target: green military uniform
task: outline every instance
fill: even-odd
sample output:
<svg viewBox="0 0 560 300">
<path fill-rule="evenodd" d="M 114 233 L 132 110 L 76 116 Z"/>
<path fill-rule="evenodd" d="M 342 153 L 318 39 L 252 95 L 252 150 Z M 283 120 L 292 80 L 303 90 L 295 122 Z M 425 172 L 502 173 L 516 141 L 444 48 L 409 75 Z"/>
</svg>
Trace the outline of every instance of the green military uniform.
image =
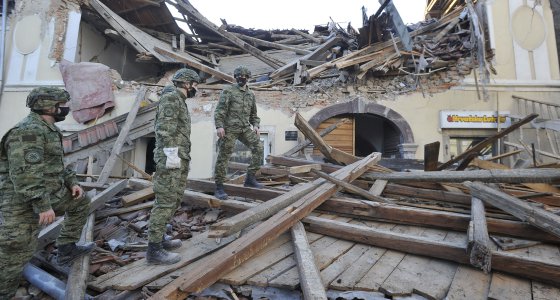
<svg viewBox="0 0 560 300">
<path fill-rule="evenodd" d="M 156 145 L 154 151 L 154 160 L 156 164 L 156 173 L 153 180 L 156 199 L 151 212 L 148 234 L 149 243 L 161 243 L 167 224 L 180 204 L 186 186 L 190 160 L 190 143 L 191 121 L 187 105 L 185 101 L 186 96 L 171 86 L 166 86 L 158 104 L 155 122 Z M 169 161 L 175 154 L 178 164 L 170 165 Z M 177 149 L 170 155 L 168 149 Z"/>
<path fill-rule="evenodd" d="M 215 167 L 215 182 L 221 184 L 225 180 L 228 161 L 232 153 L 236 140 L 240 140 L 244 144 L 251 150 L 252 155 L 251 162 L 248 168 L 248 174 L 254 175 L 263 163 L 263 145 L 258 135 L 249 126 L 260 127 L 260 119 L 257 115 L 257 109 L 255 95 L 246 85 L 242 87 L 238 84 L 233 84 L 222 92 L 214 116 L 216 128 L 224 128 L 225 135 L 219 145 L 219 152 Z"/>
<path fill-rule="evenodd" d="M 31 112 L 28 116 L 3 136 L 0 146 L 0 190 L 2 194 L 0 211 L 3 222 L 0 226 L 0 299 L 9 299 L 16 291 L 23 269 L 24 264 L 31 258 L 36 248 L 39 229 L 38 220 L 38 214 L 53 209 L 57 215 L 65 215 L 61 232 L 56 242 L 57 246 L 77 242 L 80 238 L 82 229 L 86 221 L 89 208 L 89 201 L 84 197 L 80 199 L 73 199 L 71 193 L 71 187 L 78 184 L 74 171 L 64 168 L 63 161 L 62 135 L 55 126 L 44 121 L 38 113 Z"/>
</svg>

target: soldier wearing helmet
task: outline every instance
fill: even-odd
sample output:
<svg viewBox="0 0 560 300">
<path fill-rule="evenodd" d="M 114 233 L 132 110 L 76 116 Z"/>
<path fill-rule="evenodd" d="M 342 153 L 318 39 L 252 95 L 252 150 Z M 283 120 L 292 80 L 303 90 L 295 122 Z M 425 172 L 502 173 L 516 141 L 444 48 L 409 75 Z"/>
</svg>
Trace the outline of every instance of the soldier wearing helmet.
<svg viewBox="0 0 560 300">
<path fill-rule="evenodd" d="M 244 66 L 239 66 L 234 71 L 234 76 L 237 83 L 223 90 L 214 114 L 215 124 L 219 141 L 218 157 L 215 166 L 214 174 L 216 186 L 215 195 L 218 198 L 224 200 L 228 197 L 223 188 L 223 184 L 225 179 L 228 161 L 232 153 L 236 140 L 240 141 L 250 149 L 252 154 L 251 162 L 248 168 L 244 187 L 263 188 L 262 184 L 258 183 L 255 176 L 263 162 L 263 144 L 260 139 L 259 131 L 260 119 L 257 115 L 257 109 L 255 95 L 247 86 L 247 82 L 251 75 L 250 70 Z"/>
<path fill-rule="evenodd" d="M 160 97 L 156 115 L 155 124 L 156 146 L 154 150 L 154 160 L 156 164 L 156 171 L 153 181 L 156 200 L 151 212 L 148 234 L 148 249 L 146 254 L 147 264 L 173 264 L 180 260 L 180 255 L 168 251 L 181 246 L 181 241 L 169 239 L 165 235 L 166 225 L 170 220 L 181 202 L 186 185 L 190 159 L 190 144 L 191 121 L 187 105 L 185 100 L 195 96 L 197 84 L 201 81 L 198 75 L 193 69 L 181 68 L 172 77 L 173 85 L 169 85 L 164 88 Z"/>
<path fill-rule="evenodd" d="M 60 264 L 65 264 L 82 255 L 89 253 L 93 248 L 94 244 L 77 245 L 89 211 L 89 202 L 79 184 L 73 171 L 64 167 L 63 160 L 62 134 L 54 123 L 64 120 L 69 111 L 67 104 L 71 97 L 64 89 L 52 87 L 39 87 L 33 89 L 27 97 L 26 105 L 31 109 L 29 115 L 6 133 L 0 143 L 0 191 L 1 195 L 0 220 L 0 300 L 12 297 L 16 292 L 24 266 L 30 259 L 36 249 L 40 225 L 48 225 L 54 221 L 56 215 L 65 216 L 61 232 L 56 241 L 57 249 L 57 259 Z"/>
</svg>

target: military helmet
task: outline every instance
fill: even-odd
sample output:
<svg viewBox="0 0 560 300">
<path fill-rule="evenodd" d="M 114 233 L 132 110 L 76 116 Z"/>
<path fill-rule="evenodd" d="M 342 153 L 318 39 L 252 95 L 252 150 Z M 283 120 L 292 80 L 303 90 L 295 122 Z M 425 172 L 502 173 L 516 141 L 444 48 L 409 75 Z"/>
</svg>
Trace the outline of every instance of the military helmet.
<svg viewBox="0 0 560 300">
<path fill-rule="evenodd" d="M 62 88 L 50 87 L 37 87 L 32 90 L 28 96 L 26 102 L 26 106 L 34 110 L 42 110 L 48 108 L 54 107 L 60 103 L 65 103 L 70 100 L 70 96 L 68 92 Z"/>
<path fill-rule="evenodd" d="M 247 67 L 243 66 L 238 66 L 234 71 L 234 77 L 237 77 L 241 75 L 249 77 L 251 76 L 251 72 Z"/>
<path fill-rule="evenodd" d="M 180 69 L 173 75 L 172 80 L 174 82 L 188 82 L 193 81 L 198 83 L 200 82 L 200 78 L 199 76 L 194 70 L 186 68 L 181 68 L 183 69 Z"/>
</svg>

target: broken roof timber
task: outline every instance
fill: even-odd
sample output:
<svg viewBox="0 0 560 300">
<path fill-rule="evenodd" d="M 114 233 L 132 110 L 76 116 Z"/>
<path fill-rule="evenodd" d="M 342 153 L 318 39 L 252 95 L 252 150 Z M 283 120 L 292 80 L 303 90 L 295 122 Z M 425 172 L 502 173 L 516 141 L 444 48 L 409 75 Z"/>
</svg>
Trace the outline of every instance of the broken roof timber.
<svg viewBox="0 0 560 300">
<path fill-rule="evenodd" d="M 242 49 L 255 56 L 267 64 L 274 68 L 278 68 L 284 65 L 285 63 L 276 59 L 276 58 L 271 57 L 262 51 L 257 48 L 250 45 L 239 38 L 233 34 L 225 30 L 225 28 L 219 27 L 211 22 L 205 17 L 201 14 L 187 1 L 178 0 L 177 4 L 187 12 L 189 16 L 191 16 L 209 29 L 225 38 L 225 39 Z"/>
<path fill-rule="evenodd" d="M 175 60 L 160 54 L 154 50 L 158 47 L 172 52 L 171 46 L 163 42 L 141 30 L 129 23 L 117 14 L 112 11 L 99 0 L 91 0 L 90 4 L 109 24 L 112 27 L 125 39 L 129 42 L 131 46 L 137 50 L 141 54 L 150 54 L 162 62 L 178 62 Z M 183 54 L 194 61 L 198 60 L 194 57 L 190 56 L 187 52 Z"/>
</svg>

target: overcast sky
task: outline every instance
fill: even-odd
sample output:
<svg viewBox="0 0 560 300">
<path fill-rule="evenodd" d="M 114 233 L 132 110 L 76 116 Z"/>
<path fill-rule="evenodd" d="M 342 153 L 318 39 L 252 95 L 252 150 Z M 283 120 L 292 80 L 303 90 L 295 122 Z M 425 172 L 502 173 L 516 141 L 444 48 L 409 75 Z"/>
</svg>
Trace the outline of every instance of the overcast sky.
<svg viewBox="0 0 560 300">
<path fill-rule="evenodd" d="M 225 19 L 228 24 L 238 25 L 248 29 L 289 29 L 293 28 L 300 29 L 306 29 L 313 33 L 314 25 L 326 25 L 332 16 L 333 21 L 344 23 L 340 25 L 344 27 L 349 21 L 355 29 L 362 27 L 362 16 L 361 7 L 366 6 L 368 16 L 374 14 L 380 6 L 377 0 L 289 0 L 266 1 L 262 0 L 239 0 L 235 1 L 227 0 L 188 0 L 194 7 L 207 18 L 218 26 L 222 24 L 220 19 Z M 405 24 L 414 23 L 423 20 L 426 0 L 393 0 Z"/>
</svg>

